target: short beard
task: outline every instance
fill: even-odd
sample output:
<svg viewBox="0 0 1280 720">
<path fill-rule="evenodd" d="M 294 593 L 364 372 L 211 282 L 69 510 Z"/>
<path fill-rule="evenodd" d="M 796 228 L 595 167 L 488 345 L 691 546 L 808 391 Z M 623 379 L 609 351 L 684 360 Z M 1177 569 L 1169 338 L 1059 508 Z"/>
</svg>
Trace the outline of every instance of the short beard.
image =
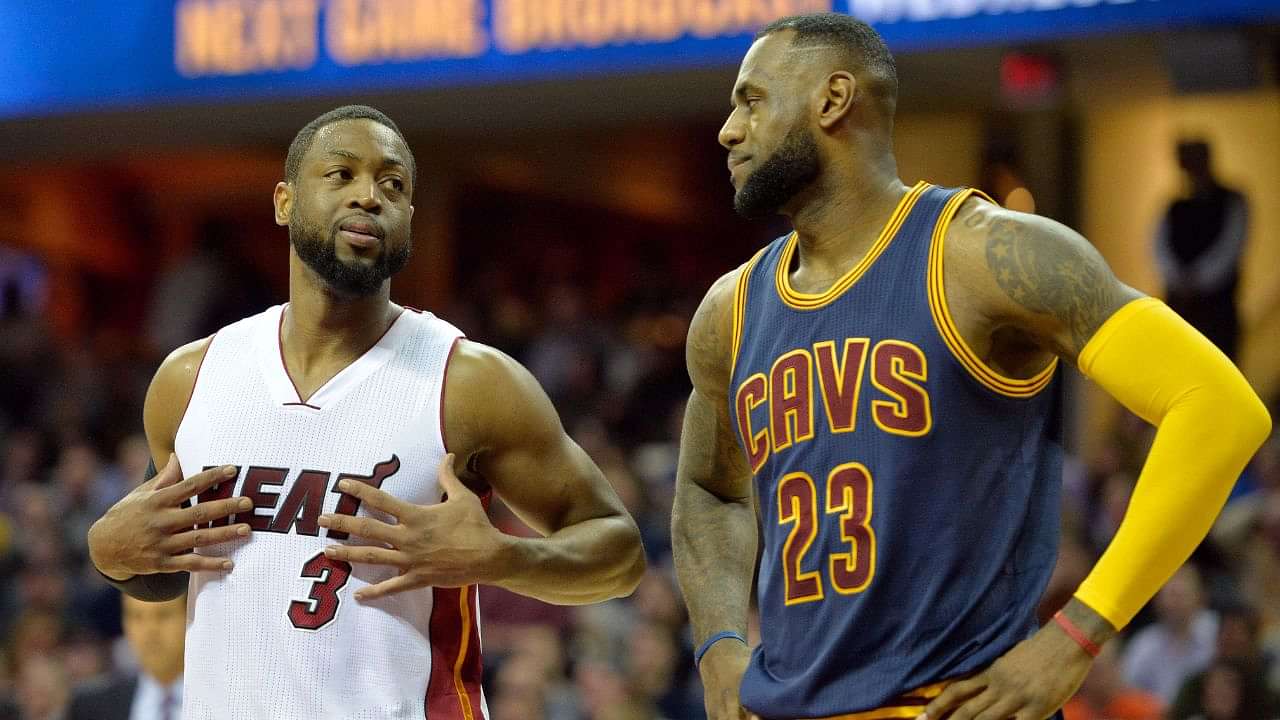
<svg viewBox="0 0 1280 720">
<path fill-rule="evenodd" d="M 326 240 L 324 229 L 298 220 L 289 223 L 289 240 L 299 258 L 326 283 L 330 289 L 341 295 L 352 297 L 366 297 L 377 293 L 386 281 L 405 267 L 412 252 L 412 237 L 407 237 L 404 244 L 393 248 L 383 239 L 381 252 L 372 264 L 348 263 L 341 260 L 336 255 L 336 229 L 330 232 Z"/>
<path fill-rule="evenodd" d="M 758 219 L 774 215 L 797 194 L 806 188 L 819 176 L 821 165 L 816 140 L 809 129 L 799 123 L 789 131 L 776 151 L 747 178 L 742 188 L 735 194 L 734 201 L 735 211 L 745 218 Z"/>
</svg>

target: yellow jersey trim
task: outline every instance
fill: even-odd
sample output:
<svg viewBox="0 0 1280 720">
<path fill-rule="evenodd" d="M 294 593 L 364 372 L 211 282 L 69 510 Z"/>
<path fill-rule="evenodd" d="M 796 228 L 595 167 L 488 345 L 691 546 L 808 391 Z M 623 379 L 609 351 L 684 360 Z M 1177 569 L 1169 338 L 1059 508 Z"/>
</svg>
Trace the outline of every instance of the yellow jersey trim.
<svg viewBox="0 0 1280 720">
<path fill-rule="evenodd" d="M 1056 357 L 1043 369 L 1030 378 L 1024 379 L 1011 378 L 999 373 L 984 363 L 965 341 L 954 322 L 945 297 L 943 266 L 946 232 L 961 204 L 970 197 L 976 195 L 992 202 L 988 196 L 974 189 L 968 189 L 956 194 L 945 206 L 935 227 L 930 248 L 927 278 L 930 309 L 936 326 L 945 343 L 956 358 L 975 379 L 992 391 L 1005 396 L 1020 399 L 1033 397 L 1050 384 L 1058 364 Z"/>
<path fill-rule="evenodd" d="M 735 284 L 732 325 L 732 340 L 730 378 L 732 378 L 736 368 L 745 321 L 747 293 L 750 276 L 759 260 L 768 248 L 767 246 L 757 252 L 743 268 Z"/>
<path fill-rule="evenodd" d="M 918 717 L 924 710 L 924 706 L 918 705 L 891 707 L 880 708 L 875 710 L 834 716 L 820 720 L 892 720 Z"/>
<path fill-rule="evenodd" d="M 907 192 L 901 200 L 883 229 L 864 257 L 823 293 L 803 293 L 795 290 L 790 286 L 789 271 L 798 243 L 798 236 L 794 231 L 787 239 L 776 269 L 775 284 L 779 296 L 786 305 L 799 310 L 815 310 L 828 305 L 854 285 L 866 272 L 889 245 L 921 195 L 931 186 L 922 180 Z"/>
<path fill-rule="evenodd" d="M 470 628 L 471 622 L 469 596 L 470 586 L 464 586 L 460 588 L 459 603 L 462 621 L 462 631 L 460 647 L 453 669 L 453 677 L 456 691 L 465 720 L 474 720 L 474 714 L 466 688 L 462 678 L 462 670 L 468 651 Z"/>
<path fill-rule="evenodd" d="M 809 720 L 895 720 L 903 718 L 916 718 L 924 711 L 924 702 L 910 705 L 892 705 L 870 710 Z M 938 696 L 953 681 L 949 680 L 922 687 L 904 694 L 896 699 L 916 698 L 928 701 Z"/>
</svg>

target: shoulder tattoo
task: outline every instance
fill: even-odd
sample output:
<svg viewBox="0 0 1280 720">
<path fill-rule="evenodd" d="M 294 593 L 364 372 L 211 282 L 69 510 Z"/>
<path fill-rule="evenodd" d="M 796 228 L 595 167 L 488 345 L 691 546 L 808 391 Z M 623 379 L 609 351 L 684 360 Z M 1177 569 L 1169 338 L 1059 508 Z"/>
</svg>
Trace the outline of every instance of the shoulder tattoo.
<svg viewBox="0 0 1280 720">
<path fill-rule="evenodd" d="M 1053 315 L 1068 328 L 1076 349 L 1081 348 L 1115 307 L 1117 299 L 1113 280 L 1099 259 L 1085 253 L 1066 238 L 1051 237 L 1037 228 L 1005 218 L 994 218 L 991 224 L 986 243 L 986 261 L 996 280 L 1006 295 L 1031 312 Z"/>
</svg>

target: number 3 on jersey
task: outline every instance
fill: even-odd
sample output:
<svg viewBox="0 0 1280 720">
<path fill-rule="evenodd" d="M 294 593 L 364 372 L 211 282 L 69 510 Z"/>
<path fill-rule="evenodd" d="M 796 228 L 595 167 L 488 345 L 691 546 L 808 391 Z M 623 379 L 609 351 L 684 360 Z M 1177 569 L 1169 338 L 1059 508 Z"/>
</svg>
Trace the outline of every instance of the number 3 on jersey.
<svg viewBox="0 0 1280 720">
<path fill-rule="evenodd" d="M 302 568 L 301 577 L 316 580 L 312 584 L 308 600 L 295 600 L 291 602 L 288 611 L 288 616 L 294 627 L 306 630 L 318 630 L 333 621 L 341 601 L 337 593 L 346 585 L 352 569 L 349 562 L 330 559 L 321 552 L 306 562 Z"/>
<path fill-rule="evenodd" d="M 828 476 L 825 503 L 825 515 L 838 515 L 841 538 L 848 547 L 848 552 L 830 554 L 828 560 L 830 584 L 836 592 L 842 594 L 856 594 L 866 589 L 875 575 L 875 535 L 870 523 L 872 512 L 873 480 L 867 468 L 859 463 L 846 463 L 833 469 Z M 824 599 L 824 585 L 820 570 L 803 571 L 802 567 L 805 556 L 817 535 L 819 519 L 817 489 L 812 477 L 803 472 L 792 472 L 783 477 L 777 487 L 779 523 L 793 525 L 782 549 L 785 589 L 785 605 L 792 605 Z"/>
</svg>

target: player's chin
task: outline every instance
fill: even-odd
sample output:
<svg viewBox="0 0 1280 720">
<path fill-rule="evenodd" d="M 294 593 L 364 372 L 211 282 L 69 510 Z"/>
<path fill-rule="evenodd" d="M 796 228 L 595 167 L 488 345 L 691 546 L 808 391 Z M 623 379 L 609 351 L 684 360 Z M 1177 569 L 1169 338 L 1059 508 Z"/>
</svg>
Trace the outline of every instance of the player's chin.
<svg viewBox="0 0 1280 720">
<path fill-rule="evenodd" d="M 348 266 L 361 268 L 372 267 L 379 262 L 384 251 L 384 247 L 381 242 L 376 246 L 359 246 L 345 245 L 339 241 L 336 250 L 336 256 L 339 261 Z"/>
</svg>

